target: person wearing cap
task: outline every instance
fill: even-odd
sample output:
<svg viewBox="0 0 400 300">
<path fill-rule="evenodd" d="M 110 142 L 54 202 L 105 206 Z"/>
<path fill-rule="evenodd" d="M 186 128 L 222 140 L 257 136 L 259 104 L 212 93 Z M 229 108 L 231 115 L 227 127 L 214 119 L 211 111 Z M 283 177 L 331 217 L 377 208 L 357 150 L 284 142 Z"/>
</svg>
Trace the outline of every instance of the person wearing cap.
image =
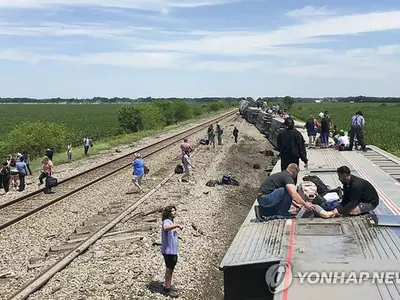
<svg viewBox="0 0 400 300">
<path fill-rule="evenodd" d="M 299 131 L 294 128 L 294 121 L 291 117 L 287 117 L 284 122 L 286 129 L 278 134 L 277 139 L 277 149 L 280 153 L 281 165 L 281 171 L 286 170 L 288 166 L 292 163 L 299 165 L 300 158 L 305 164 L 306 169 L 307 168 L 308 162 L 306 149 L 305 145 L 305 141 L 302 135 Z M 294 181 L 297 183 L 297 176 Z"/>
<path fill-rule="evenodd" d="M 350 136 L 350 141 L 349 150 L 351 151 L 353 148 L 354 140 L 355 135 L 357 138 L 358 143 L 363 151 L 366 151 L 366 147 L 365 143 L 364 138 L 365 120 L 361 111 L 358 111 L 352 118 L 350 123 L 351 127 Z"/>
</svg>

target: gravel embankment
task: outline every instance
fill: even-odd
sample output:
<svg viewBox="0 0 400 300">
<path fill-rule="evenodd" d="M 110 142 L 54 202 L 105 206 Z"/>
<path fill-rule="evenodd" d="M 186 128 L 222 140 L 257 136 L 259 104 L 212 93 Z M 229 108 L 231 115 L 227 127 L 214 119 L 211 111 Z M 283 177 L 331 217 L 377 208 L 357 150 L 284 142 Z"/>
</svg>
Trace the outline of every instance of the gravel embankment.
<svg viewBox="0 0 400 300">
<path fill-rule="evenodd" d="M 178 212 L 177 222 L 185 225 L 182 235 L 185 241 L 180 241 L 178 263 L 173 278 L 174 283 L 181 293 L 180 299 L 223 299 L 223 275 L 218 267 L 226 251 L 254 201 L 256 193 L 266 174 L 264 170 L 272 166 L 274 158 L 264 156 L 260 151 L 270 149 L 270 145 L 258 132 L 254 127 L 243 122 L 237 122 L 239 133 L 239 144 L 234 144 L 231 136 L 232 126 L 225 129 L 224 145 L 211 150 L 204 146 L 198 149 L 192 160 L 195 167 L 193 171 L 192 184 L 177 182 L 180 175 L 176 175 L 158 191 L 139 209 L 146 211 L 176 203 Z M 143 218 L 136 217 L 118 225 L 116 230 L 125 230 L 135 228 L 144 224 L 149 225 L 153 229 L 135 233 L 143 237 L 142 241 L 131 243 L 111 243 L 109 238 L 103 238 L 61 272 L 55 275 L 45 287 L 33 295 L 31 299 L 166 299 L 160 292 L 163 283 L 164 265 L 159 246 L 161 228 L 160 214 L 156 213 Z M 230 174 L 239 181 L 240 187 L 223 185 L 208 188 L 205 183 L 212 179 L 219 179 L 226 173 Z M 253 164 L 259 164 L 262 168 L 254 169 Z"/>
<path fill-rule="evenodd" d="M 133 194 L 129 195 L 125 193 L 133 189 L 131 182 L 131 169 L 127 168 L 111 177 L 77 193 L 54 205 L 0 232 L 0 265 L 1 273 L 12 272 L 12 277 L 0 279 L 0 299 L 6 299 L 12 292 L 16 290 L 29 280 L 38 275 L 43 268 L 28 270 L 27 266 L 30 258 L 43 257 L 51 246 L 62 244 L 73 232 L 75 228 L 92 216 L 96 216 L 98 212 L 107 207 L 111 203 L 119 200 L 134 201 L 139 197 Z M 177 161 L 173 161 L 180 152 L 178 143 L 170 147 L 150 157 L 151 172 L 145 186 L 145 191 L 156 185 L 160 181 L 159 177 L 163 177 L 172 170 Z M 196 141 L 204 137 L 205 133 L 198 133 L 190 138 L 189 141 Z M 169 169 L 164 168 L 167 164 Z M 152 143 L 149 139 L 148 144 Z"/>
<path fill-rule="evenodd" d="M 191 128 L 213 118 L 208 118 L 181 127 L 167 132 L 146 137 L 127 145 L 122 145 L 109 150 L 105 150 L 98 154 L 94 155 L 90 155 L 90 149 L 89 152 L 89 157 L 81 160 L 75 161 L 73 160 L 71 164 L 63 164 L 55 166 L 55 176 L 60 180 L 64 179 L 85 171 L 89 169 L 135 151 L 140 148 L 147 146 L 155 142 L 166 138 L 172 136 L 182 130 Z M 0 203 L 8 201 L 16 198 L 38 189 L 37 183 L 39 174 L 34 174 L 26 178 L 27 185 L 25 190 L 21 192 L 16 191 L 11 189 L 8 193 L 5 194 L 3 189 L 0 190 Z M 74 152 L 83 151 L 83 147 L 76 146 L 73 150 Z M 117 148 L 120 152 L 116 152 Z"/>
</svg>

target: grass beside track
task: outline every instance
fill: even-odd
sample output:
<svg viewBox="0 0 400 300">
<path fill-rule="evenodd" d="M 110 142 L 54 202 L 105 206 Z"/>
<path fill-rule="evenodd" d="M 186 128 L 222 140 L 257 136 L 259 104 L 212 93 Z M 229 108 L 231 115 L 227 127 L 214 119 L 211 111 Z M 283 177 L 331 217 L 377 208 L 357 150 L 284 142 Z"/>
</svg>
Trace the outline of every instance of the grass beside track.
<svg viewBox="0 0 400 300">
<path fill-rule="evenodd" d="M 100 153 L 100 152 L 121 146 L 130 144 L 141 139 L 155 134 L 164 133 L 171 131 L 180 127 L 194 122 L 198 122 L 226 112 L 232 109 L 231 107 L 230 109 L 218 111 L 218 112 L 206 114 L 200 117 L 178 123 L 178 124 L 165 127 L 161 130 L 149 130 L 128 134 L 117 135 L 113 137 L 105 138 L 98 141 L 94 141 L 94 147 L 89 149 L 89 155 L 92 156 Z M 53 157 L 53 161 L 56 166 L 68 162 L 67 158 L 66 149 L 62 153 L 58 153 L 56 148 L 56 152 Z M 74 146 L 73 149 L 72 160 L 76 161 L 84 158 L 84 153 L 83 144 L 78 146 Z M 34 176 L 38 175 L 41 169 L 41 158 L 31 160 L 30 166 Z"/>
<path fill-rule="evenodd" d="M 347 131 L 350 127 L 350 120 L 356 111 L 361 110 L 366 120 L 365 138 L 367 144 L 374 145 L 395 155 L 400 157 L 400 140 L 397 131 L 400 126 L 400 104 L 370 103 L 318 103 L 296 103 L 291 110 L 290 114 L 299 119 L 304 121 L 308 119 L 309 115 L 312 114 L 318 118 L 318 114 L 326 110 L 330 113 L 333 123 L 337 126 L 338 130 L 342 129 Z"/>
</svg>

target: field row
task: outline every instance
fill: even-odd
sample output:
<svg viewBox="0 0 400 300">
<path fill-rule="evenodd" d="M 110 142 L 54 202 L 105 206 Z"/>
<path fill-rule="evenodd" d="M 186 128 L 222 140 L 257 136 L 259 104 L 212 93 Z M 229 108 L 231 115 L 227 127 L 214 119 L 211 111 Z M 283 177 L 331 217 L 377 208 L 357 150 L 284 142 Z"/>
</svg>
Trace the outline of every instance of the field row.
<svg viewBox="0 0 400 300">
<path fill-rule="evenodd" d="M 311 114 L 318 118 L 318 114 L 327 110 L 331 116 L 333 123 L 337 125 L 337 129 L 349 130 L 351 117 L 359 110 L 363 113 L 366 123 L 365 135 L 366 143 L 377 146 L 400 157 L 400 139 L 397 133 L 398 128 L 400 128 L 400 104 L 378 104 L 348 103 L 337 103 L 303 104 L 297 103 L 292 107 L 291 114 L 297 118 L 306 121 Z"/>
</svg>

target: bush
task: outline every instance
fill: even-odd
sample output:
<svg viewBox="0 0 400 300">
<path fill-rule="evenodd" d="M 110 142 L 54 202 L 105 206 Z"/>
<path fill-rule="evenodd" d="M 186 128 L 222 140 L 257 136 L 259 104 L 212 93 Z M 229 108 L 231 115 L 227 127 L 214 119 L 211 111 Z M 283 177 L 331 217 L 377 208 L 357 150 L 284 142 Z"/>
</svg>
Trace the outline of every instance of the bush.
<svg viewBox="0 0 400 300">
<path fill-rule="evenodd" d="M 134 105 L 126 105 L 122 107 L 121 107 L 118 112 L 118 121 L 120 125 L 121 128 L 126 132 L 136 132 L 140 130 L 143 126 L 143 121 L 141 117 L 140 108 L 140 106 Z"/>
<path fill-rule="evenodd" d="M 9 132 L 1 145 L 0 144 L 1 157 L 5 157 L 9 154 L 14 154 L 18 152 L 28 151 L 32 157 L 43 156 L 46 149 L 52 146 L 55 147 L 55 151 L 65 148 L 69 138 L 69 134 L 67 128 L 63 125 L 47 122 L 25 122 L 16 126 Z"/>
</svg>

